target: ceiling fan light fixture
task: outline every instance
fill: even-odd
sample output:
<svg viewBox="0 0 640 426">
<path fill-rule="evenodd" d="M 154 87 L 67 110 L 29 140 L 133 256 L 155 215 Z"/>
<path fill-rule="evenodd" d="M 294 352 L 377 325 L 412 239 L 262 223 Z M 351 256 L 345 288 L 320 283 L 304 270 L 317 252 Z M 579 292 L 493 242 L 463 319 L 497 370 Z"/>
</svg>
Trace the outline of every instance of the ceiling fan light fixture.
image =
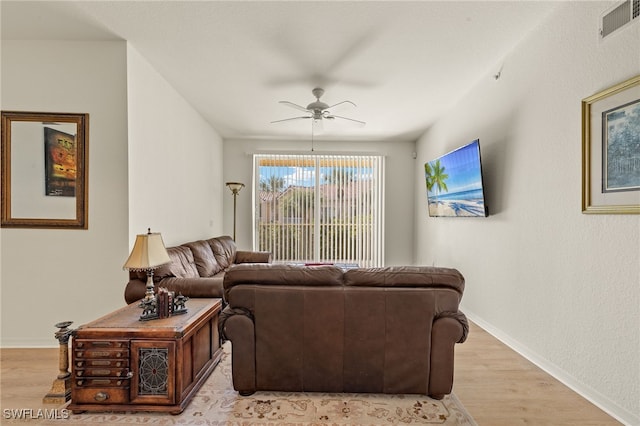
<svg viewBox="0 0 640 426">
<path fill-rule="evenodd" d="M 320 121 L 324 119 L 333 119 L 337 118 L 358 123 L 361 125 L 367 124 L 363 121 L 357 120 L 332 114 L 329 109 L 342 104 L 349 104 L 355 107 L 356 105 L 354 102 L 347 100 L 339 102 L 330 106 L 319 99 L 324 93 L 324 89 L 316 87 L 312 90 L 312 94 L 316 97 L 316 101 L 312 102 L 305 107 L 299 105 L 289 101 L 280 101 L 278 102 L 298 110 L 303 111 L 309 114 L 309 116 L 295 117 L 273 121 L 270 123 L 274 123 L 286 121 L 311 118 L 315 121 Z"/>
</svg>

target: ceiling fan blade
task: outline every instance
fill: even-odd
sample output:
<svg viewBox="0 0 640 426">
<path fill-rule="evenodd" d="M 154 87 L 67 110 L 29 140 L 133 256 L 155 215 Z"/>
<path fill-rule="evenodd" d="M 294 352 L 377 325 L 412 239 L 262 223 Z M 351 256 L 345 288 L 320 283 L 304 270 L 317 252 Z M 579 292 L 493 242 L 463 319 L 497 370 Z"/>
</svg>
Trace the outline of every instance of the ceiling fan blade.
<svg viewBox="0 0 640 426">
<path fill-rule="evenodd" d="M 326 109 L 330 109 L 332 108 L 346 103 L 351 105 L 355 107 L 357 107 L 355 103 L 351 101 L 346 100 L 341 102 L 340 102 L 330 106 Z"/>
<path fill-rule="evenodd" d="M 271 123 L 275 123 L 288 121 L 302 119 L 309 119 L 312 117 L 308 116 L 298 116 L 300 117 L 295 117 L 279 120 L 271 121 Z"/>
<path fill-rule="evenodd" d="M 291 102 L 287 101 L 279 101 L 279 103 L 289 106 L 293 108 L 304 112 L 308 112 L 308 110 L 307 108 Z"/>
<path fill-rule="evenodd" d="M 366 122 L 354 119 L 336 115 L 333 115 L 325 117 L 328 118 L 337 118 L 350 121 L 355 122 L 361 125 L 365 125 L 366 123 Z"/>
</svg>

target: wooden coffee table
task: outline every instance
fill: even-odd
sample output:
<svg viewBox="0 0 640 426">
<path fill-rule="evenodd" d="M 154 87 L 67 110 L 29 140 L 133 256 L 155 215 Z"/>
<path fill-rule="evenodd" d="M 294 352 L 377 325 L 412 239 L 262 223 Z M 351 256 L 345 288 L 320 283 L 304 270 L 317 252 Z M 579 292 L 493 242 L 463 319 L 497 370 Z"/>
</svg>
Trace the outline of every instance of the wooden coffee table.
<svg viewBox="0 0 640 426">
<path fill-rule="evenodd" d="M 221 308 L 221 299 L 191 299 L 186 303 L 187 313 L 149 321 L 138 321 L 142 311 L 136 302 L 77 329 L 72 342 L 72 401 L 68 408 L 74 412 L 91 411 L 164 411 L 179 415 L 214 369 L 222 355 L 218 330 L 218 319 Z"/>
</svg>

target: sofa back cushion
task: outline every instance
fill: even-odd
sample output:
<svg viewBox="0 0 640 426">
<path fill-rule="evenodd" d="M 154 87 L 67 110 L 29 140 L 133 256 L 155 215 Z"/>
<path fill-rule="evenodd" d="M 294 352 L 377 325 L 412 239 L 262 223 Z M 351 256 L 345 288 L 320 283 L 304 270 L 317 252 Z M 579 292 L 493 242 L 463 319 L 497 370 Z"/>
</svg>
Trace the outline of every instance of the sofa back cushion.
<svg viewBox="0 0 640 426">
<path fill-rule="evenodd" d="M 233 239 L 228 236 L 222 236 L 207 240 L 215 257 L 217 263 L 222 270 L 226 270 L 230 266 L 235 263 L 235 257 L 237 248 Z"/>
<path fill-rule="evenodd" d="M 184 244 L 183 245 L 191 249 L 197 270 L 200 277 L 212 277 L 223 269 L 218 264 L 211 247 L 208 241 L 200 240 Z"/>
<path fill-rule="evenodd" d="M 344 275 L 344 282 L 346 286 L 387 287 L 418 287 L 447 288 L 457 291 L 461 297 L 464 291 L 465 281 L 463 276 L 458 270 L 450 268 L 419 266 L 391 266 L 393 267 L 352 269 L 346 271 Z"/>
<path fill-rule="evenodd" d="M 166 277 L 194 278 L 199 276 L 198 272 L 192 252 L 189 247 L 184 246 L 168 247 L 167 252 L 172 262 L 161 266 L 154 271 L 154 281 L 158 281 Z"/>
</svg>

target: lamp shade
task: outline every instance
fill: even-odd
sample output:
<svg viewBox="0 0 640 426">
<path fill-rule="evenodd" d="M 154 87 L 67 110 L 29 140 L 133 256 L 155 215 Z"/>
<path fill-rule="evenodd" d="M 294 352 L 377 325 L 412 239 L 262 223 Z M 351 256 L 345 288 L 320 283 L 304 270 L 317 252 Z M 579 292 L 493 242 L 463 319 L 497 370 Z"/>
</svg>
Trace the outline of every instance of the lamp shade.
<svg viewBox="0 0 640 426">
<path fill-rule="evenodd" d="M 137 235 L 134 246 L 130 255 L 122 268 L 132 270 L 147 270 L 156 268 L 164 264 L 172 262 L 167 252 L 160 233 L 150 233 Z"/>
<path fill-rule="evenodd" d="M 236 194 L 245 186 L 243 183 L 237 182 L 226 182 L 226 184 L 234 194 Z"/>
</svg>

